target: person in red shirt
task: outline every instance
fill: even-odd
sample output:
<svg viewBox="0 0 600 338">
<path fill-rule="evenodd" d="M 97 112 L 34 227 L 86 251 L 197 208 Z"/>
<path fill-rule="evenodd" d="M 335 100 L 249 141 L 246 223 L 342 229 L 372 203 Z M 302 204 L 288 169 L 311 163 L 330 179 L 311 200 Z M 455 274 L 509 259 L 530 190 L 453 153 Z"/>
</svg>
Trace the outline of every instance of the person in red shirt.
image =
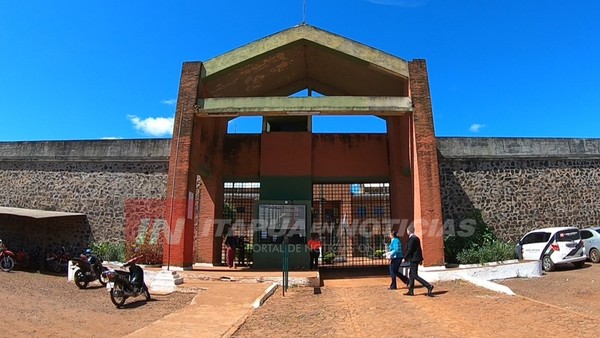
<svg viewBox="0 0 600 338">
<path fill-rule="evenodd" d="M 309 240 L 307 244 L 309 248 L 310 252 L 310 270 L 314 270 L 318 269 L 318 261 L 320 254 L 320 250 L 322 246 L 322 243 L 317 233 L 313 233 L 310 240 Z"/>
</svg>

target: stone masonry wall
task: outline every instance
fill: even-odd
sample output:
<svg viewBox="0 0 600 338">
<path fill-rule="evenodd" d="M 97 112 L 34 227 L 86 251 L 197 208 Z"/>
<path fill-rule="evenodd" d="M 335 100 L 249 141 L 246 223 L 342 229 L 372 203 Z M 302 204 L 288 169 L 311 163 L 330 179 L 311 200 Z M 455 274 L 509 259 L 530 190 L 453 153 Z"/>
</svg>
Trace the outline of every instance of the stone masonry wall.
<svg viewBox="0 0 600 338">
<path fill-rule="evenodd" d="M 87 214 L 93 241 L 121 241 L 125 239 L 125 205 L 127 200 L 154 199 L 164 199 L 166 195 L 166 185 L 168 170 L 168 163 L 116 163 L 106 162 L 102 163 L 66 162 L 18 162 L 2 161 L 0 165 L 0 205 L 12 207 L 81 213 Z"/>
<path fill-rule="evenodd" d="M 485 221 L 501 239 L 515 242 L 528 231 L 541 227 L 566 226 L 576 226 L 581 228 L 600 225 L 600 140 L 552 139 L 457 139 L 438 139 L 438 148 L 440 152 L 440 173 L 443 213 L 445 221 L 452 219 L 456 222 L 468 217 L 475 209 L 480 209 Z"/>
<path fill-rule="evenodd" d="M 475 209 L 481 210 L 485 220 L 499 237 L 505 240 L 515 241 L 528 231 L 538 227 L 572 225 L 580 227 L 600 226 L 600 140 L 558 139 L 527 139 L 437 138 L 443 218 L 458 221 L 465 218 Z M 159 207 L 166 196 L 170 140 L 119 140 L 115 141 L 95 141 L 0 143 L 0 206 L 82 213 L 87 215 L 78 228 L 70 221 L 65 224 L 65 231 L 76 235 L 78 241 L 121 241 L 125 239 L 127 220 L 140 220 L 140 225 L 149 224 L 143 219 L 149 217 L 158 219 L 165 211 Z M 60 222 L 48 220 L 29 225 L 30 231 L 48 233 L 46 241 L 54 241 L 56 245 L 64 245 L 64 239 L 49 233 L 62 230 Z M 6 216 L 0 219 L 0 239 L 7 230 L 3 223 L 25 223 Z M 19 227 L 12 225 L 9 230 L 17 231 Z"/>
<path fill-rule="evenodd" d="M 79 222 L 79 227 L 76 232 L 68 231 L 78 238 L 73 238 L 73 243 L 65 243 L 64 237 L 59 244 L 54 236 L 47 235 L 48 246 L 68 245 L 72 244 L 78 246 L 81 242 L 106 241 L 124 241 L 126 234 L 126 219 L 143 219 L 145 215 L 136 215 L 136 213 L 148 213 L 147 207 L 140 206 L 140 201 L 149 200 L 148 206 L 156 205 L 157 200 L 164 201 L 166 194 L 166 186 L 168 171 L 168 152 L 171 140 L 111 140 L 104 141 L 42 142 L 0 143 L 0 206 L 78 213 L 82 213 L 87 216 Z M 0 224 L 0 235 L 5 232 L 15 233 L 15 225 Z M 54 231 L 61 231 L 60 220 L 52 220 Z M 153 213 L 152 217 L 164 218 L 164 208 Z M 47 232 L 51 229 L 47 226 L 41 226 L 38 231 Z M 19 224 L 34 223 L 34 220 L 23 219 Z M 16 223 L 5 221 L 11 218 L 4 218 L 5 223 Z M 129 206 L 136 205 L 126 210 L 129 201 Z"/>
</svg>

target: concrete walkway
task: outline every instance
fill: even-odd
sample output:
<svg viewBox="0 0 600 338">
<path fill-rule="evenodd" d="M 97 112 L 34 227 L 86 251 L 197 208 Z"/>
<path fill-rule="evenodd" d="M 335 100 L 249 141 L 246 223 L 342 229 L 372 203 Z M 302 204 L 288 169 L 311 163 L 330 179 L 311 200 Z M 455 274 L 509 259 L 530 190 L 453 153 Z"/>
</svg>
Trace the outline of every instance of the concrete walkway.
<svg viewBox="0 0 600 338">
<path fill-rule="evenodd" d="M 232 335 L 252 312 L 256 306 L 268 298 L 268 292 L 273 290 L 272 284 L 281 282 L 281 272 L 273 271 L 257 271 L 245 268 L 231 269 L 220 267 L 211 267 L 178 272 L 184 278 L 184 282 L 177 287 L 178 291 L 187 292 L 198 292 L 191 304 L 176 312 L 172 313 L 153 323 L 132 333 L 127 337 L 226 337 Z M 295 280 L 299 286 L 317 282 L 319 277 L 317 271 L 295 271 L 289 273 L 290 286 Z M 160 269 L 146 268 L 151 271 Z"/>
<path fill-rule="evenodd" d="M 195 297 L 191 304 L 184 308 L 132 333 L 127 337 L 221 337 L 231 335 L 253 310 L 253 303 L 264 295 L 271 283 L 241 283 L 214 281 L 194 281 L 187 283 L 186 287 L 192 289 L 201 289 Z"/>
</svg>

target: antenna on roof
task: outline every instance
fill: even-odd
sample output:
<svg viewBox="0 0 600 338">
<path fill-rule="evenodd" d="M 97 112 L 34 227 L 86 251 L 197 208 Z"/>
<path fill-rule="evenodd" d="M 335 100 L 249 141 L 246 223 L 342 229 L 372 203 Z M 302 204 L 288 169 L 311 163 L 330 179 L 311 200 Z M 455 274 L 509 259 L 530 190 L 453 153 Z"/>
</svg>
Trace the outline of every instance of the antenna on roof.
<svg viewBox="0 0 600 338">
<path fill-rule="evenodd" d="M 306 23 L 306 18 L 307 4 L 307 0 L 303 0 L 303 16 L 302 23 L 300 24 L 305 25 Z"/>
</svg>

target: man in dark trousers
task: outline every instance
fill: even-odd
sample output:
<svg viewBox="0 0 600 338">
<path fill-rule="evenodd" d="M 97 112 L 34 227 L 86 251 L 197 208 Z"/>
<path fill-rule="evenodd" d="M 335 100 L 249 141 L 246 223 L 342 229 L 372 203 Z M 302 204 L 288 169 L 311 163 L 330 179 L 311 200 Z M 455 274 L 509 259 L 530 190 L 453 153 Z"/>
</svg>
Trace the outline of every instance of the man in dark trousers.
<svg viewBox="0 0 600 338">
<path fill-rule="evenodd" d="M 421 284 L 427 288 L 427 296 L 433 297 L 432 290 L 433 290 L 433 286 L 421 277 L 418 274 L 418 266 L 422 263 L 423 259 L 422 249 L 421 247 L 420 240 L 414 233 L 414 226 L 409 226 L 407 231 L 409 235 L 409 238 L 407 242 L 407 248 L 406 253 L 404 257 L 404 262 L 409 262 L 410 266 L 409 273 L 409 280 L 408 291 L 405 295 L 414 296 L 414 287 L 415 279 Z"/>
</svg>

